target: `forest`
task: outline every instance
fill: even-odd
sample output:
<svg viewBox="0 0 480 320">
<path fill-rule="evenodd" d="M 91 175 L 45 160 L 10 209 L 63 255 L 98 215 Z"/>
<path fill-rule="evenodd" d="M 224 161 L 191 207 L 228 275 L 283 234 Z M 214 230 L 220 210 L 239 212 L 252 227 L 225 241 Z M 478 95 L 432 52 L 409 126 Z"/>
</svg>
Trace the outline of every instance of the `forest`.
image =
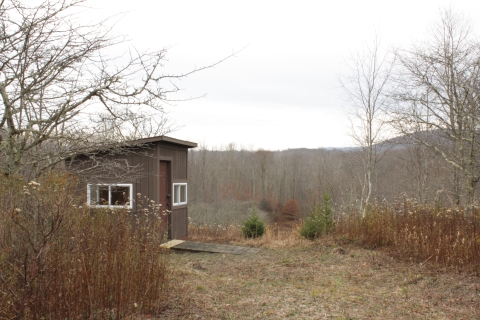
<svg viewBox="0 0 480 320">
<path fill-rule="evenodd" d="M 209 223 L 224 223 L 228 220 L 238 220 L 232 215 L 241 213 L 231 211 L 245 203 L 250 206 L 254 204 L 264 211 L 272 213 L 271 217 L 281 218 L 286 203 L 293 200 L 298 204 L 298 218 L 308 215 L 315 201 L 319 203 L 325 190 L 329 190 L 333 197 L 332 204 L 336 213 L 349 212 L 351 208 L 361 209 L 360 200 L 364 193 L 362 153 L 361 148 L 343 149 L 293 149 L 281 151 L 247 150 L 232 143 L 218 150 L 210 150 L 204 146 L 190 151 L 189 158 L 189 200 L 192 206 L 191 215 L 194 222 L 202 223 L 207 222 L 197 210 L 208 207 L 211 212 L 207 214 L 214 217 L 217 221 L 210 219 Z M 375 202 L 382 203 L 407 198 L 422 204 L 434 203 L 440 206 L 456 205 L 456 198 L 452 170 L 443 159 L 422 145 L 410 144 L 399 144 L 386 147 L 373 178 L 373 198 Z M 465 195 L 460 193 L 461 202 L 465 203 Z"/>
</svg>

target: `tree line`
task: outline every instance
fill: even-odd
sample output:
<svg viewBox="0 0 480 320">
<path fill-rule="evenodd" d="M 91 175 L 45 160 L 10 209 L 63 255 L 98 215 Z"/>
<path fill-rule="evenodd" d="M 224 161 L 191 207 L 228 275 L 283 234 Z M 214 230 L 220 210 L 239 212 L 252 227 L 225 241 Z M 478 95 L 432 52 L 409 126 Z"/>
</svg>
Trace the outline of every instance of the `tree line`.
<svg viewBox="0 0 480 320">
<path fill-rule="evenodd" d="M 245 201 L 253 201 L 263 209 L 279 214 L 283 212 L 284 206 L 292 199 L 298 203 L 301 213 L 307 214 L 315 202 L 320 203 L 326 189 L 333 195 L 332 203 L 337 211 L 348 210 L 353 207 L 357 209 L 362 206 L 360 199 L 364 190 L 363 161 L 363 152 L 360 147 L 351 150 L 333 149 L 293 149 L 281 151 L 251 150 L 230 144 L 217 150 L 211 150 L 204 146 L 189 152 L 189 203 L 208 203 L 213 204 L 228 200 Z M 413 144 L 398 144 L 388 150 L 372 175 L 372 201 L 380 202 L 385 200 L 392 202 L 400 198 L 416 199 L 420 203 L 436 203 L 446 205 L 454 203 L 456 198 L 455 189 L 450 178 L 451 173 L 450 168 L 441 157 L 424 146 Z"/>
</svg>

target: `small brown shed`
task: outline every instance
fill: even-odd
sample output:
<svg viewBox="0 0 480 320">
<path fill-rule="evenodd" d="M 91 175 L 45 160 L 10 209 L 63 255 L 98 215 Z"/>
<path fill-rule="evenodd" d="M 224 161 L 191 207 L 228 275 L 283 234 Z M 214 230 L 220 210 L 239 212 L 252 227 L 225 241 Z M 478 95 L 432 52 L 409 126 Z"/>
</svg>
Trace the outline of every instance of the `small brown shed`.
<svg viewBox="0 0 480 320">
<path fill-rule="evenodd" d="M 180 140 L 165 136 L 158 136 L 137 140 L 130 142 L 113 152 L 98 152 L 93 155 L 83 155 L 75 158 L 70 164 L 79 172 L 86 172 L 81 175 L 87 195 L 87 202 L 90 206 L 99 207 L 127 207 L 133 212 L 137 211 L 138 198 L 147 199 L 161 205 L 161 211 L 167 210 L 167 214 L 163 216 L 164 221 L 168 226 L 168 239 L 179 239 L 188 236 L 188 149 L 197 147 L 196 143 Z M 104 169 L 98 170 L 88 170 L 90 166 L 97 166 Z"/>
</svg>

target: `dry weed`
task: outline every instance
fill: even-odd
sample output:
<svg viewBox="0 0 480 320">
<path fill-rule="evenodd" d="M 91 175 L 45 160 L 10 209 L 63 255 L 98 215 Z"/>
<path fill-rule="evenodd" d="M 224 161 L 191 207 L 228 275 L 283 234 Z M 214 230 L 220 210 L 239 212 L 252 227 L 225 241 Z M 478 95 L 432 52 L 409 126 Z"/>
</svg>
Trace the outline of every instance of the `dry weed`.
<svg viewBox="0 0 480 320">
<path fill-rule="evenodd" d="M 480 213 L 477 207 L 472 213 L 465 212 L 463 208 L 432 207 L 418 204 L 410 200 L 390 204 L 374 205 L 365 217 L 354 210 L 347 214 L 340 215 L 336 225 L 336 236 L 358 241 L 370 247 L 383 247 L 402 258 L 449 268 L 466 269 L 480 272 Z"/>
<path fill-rule="evenodd" d="M 44 176 L 40 181 L 27 183 L 18 177 L 0 175 L 0 265 L 0 319 L 106 319 L 123 318 L 130 315 L 159 312 L 165 299 L 167 280 L 167 257 L 159 246 L 163 238 L 159 215 L 149 210 L 142 212 L 142 218 L 128 214 L 126 210 L 112 211 L 107 210 L 91 212 L 90 208 L 78 205 L 78 199 L 74 196 L 77 186 L 75 178 L 65 173 L 52 173 Z"/>
<path fill-rule="evenodd" d="M 266 227 L 265 234 L 261 237 L 253 239 L 251 238 L 245 239 L 241 232 L 241 225 L 231 225 L 227 226 L 215 225 L 211 226 L 207 225 L 201 225 L 201 226 L 190 224 L 188 240 L 192 241 L 230 243 L 230 244 L 243 245 L 257 247 L 274 248 L 291 247 L 310 243 L 310 241 L 306 240 L 299 236 L 299 230 L 301 226 L 301 222 L 293 222 L 286 225 L 271 224 Z"/>
</svg>

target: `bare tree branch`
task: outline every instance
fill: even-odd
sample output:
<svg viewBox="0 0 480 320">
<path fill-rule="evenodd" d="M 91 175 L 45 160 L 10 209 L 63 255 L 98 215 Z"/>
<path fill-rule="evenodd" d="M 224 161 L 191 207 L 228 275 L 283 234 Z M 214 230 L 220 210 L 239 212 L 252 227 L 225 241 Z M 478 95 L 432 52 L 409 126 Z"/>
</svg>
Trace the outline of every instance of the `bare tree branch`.
<svg viewBox="0 0 480 320">
<path fill-rule="evenodd" d="M 362 149 L 363 161 L 362 167 L 363 171 L 363 188 L 361 205 L 363 214 L 371 202 L 373 191 L 373 176 L 377 165 L 386 151 L 385 146 L 382 144 L 388 136 L 386 110 L 390 103 L 389 84 L 393 65 L 393 61 L 387 52 L 383 52 L 378 37 L 376 37 L 372 46 L 367 47 L 362 51 L 358 51 L 350 57 L 349 63 L 350 73 L 343 76 L 340 80 L 341 85 L 345 92 L 348 105 L 347 110 L 351 126 L 350 133 L 353 138 Z"/>
<path fill-rule="evenodd" d="M 467 204 L 473 205 L 475 198 L 475 192 L 480 176 L 480 158 L 478 138 L 478 131 L 480 127 L 480 43 L 471 32 L 471 25 L 463 17 L 446 10 L 442 14 L 438 23 L 433 26 L 430 40 L 414 47 L 410 50 L 398 50 L 397 55 L 399 66 L 395 81 L 399 84 L 395 95 L 397 103 L 391 114 L 395 117 L 394 123 L 399 133 L 406 135 L 414 142 L 424 145 L 438 154 L 452 167 L 452 177 L 456 202 L 460 203 L 462 194 L 460 186 L 460 172 L 467 181 Z"/>
<path fill-rule="evenodd" d="M 123 44 L 124 37 L 111 35 L 111 28 L 103 21 L 93 25 L 85 25 L 80 22 L 76 9 L 84 4 L 85 0 L 46 0 L 32 8 L 17 0 L 2 0 L 0 6 L 0 170 L 5 174 L 20 173 L 26 169 L 36 175 L 77 154 L 90 154 L 109 146 L 113 147 L 123 140 L 142 138 L 152 134 L 160 135 L 170 131 L 162 104 L 169 101 L 168 95 L 179 90 L 177 86 L 171 84 L 171 79 L 180 79 L 202 70 L 213 67 L 231 56 L 213 64 L 179 75 L 162 74 L 161 69 L 167 50 L 140 52 L 134 48 L 117 57 L 111 57 L 111 49 Z"/>
</svg>

